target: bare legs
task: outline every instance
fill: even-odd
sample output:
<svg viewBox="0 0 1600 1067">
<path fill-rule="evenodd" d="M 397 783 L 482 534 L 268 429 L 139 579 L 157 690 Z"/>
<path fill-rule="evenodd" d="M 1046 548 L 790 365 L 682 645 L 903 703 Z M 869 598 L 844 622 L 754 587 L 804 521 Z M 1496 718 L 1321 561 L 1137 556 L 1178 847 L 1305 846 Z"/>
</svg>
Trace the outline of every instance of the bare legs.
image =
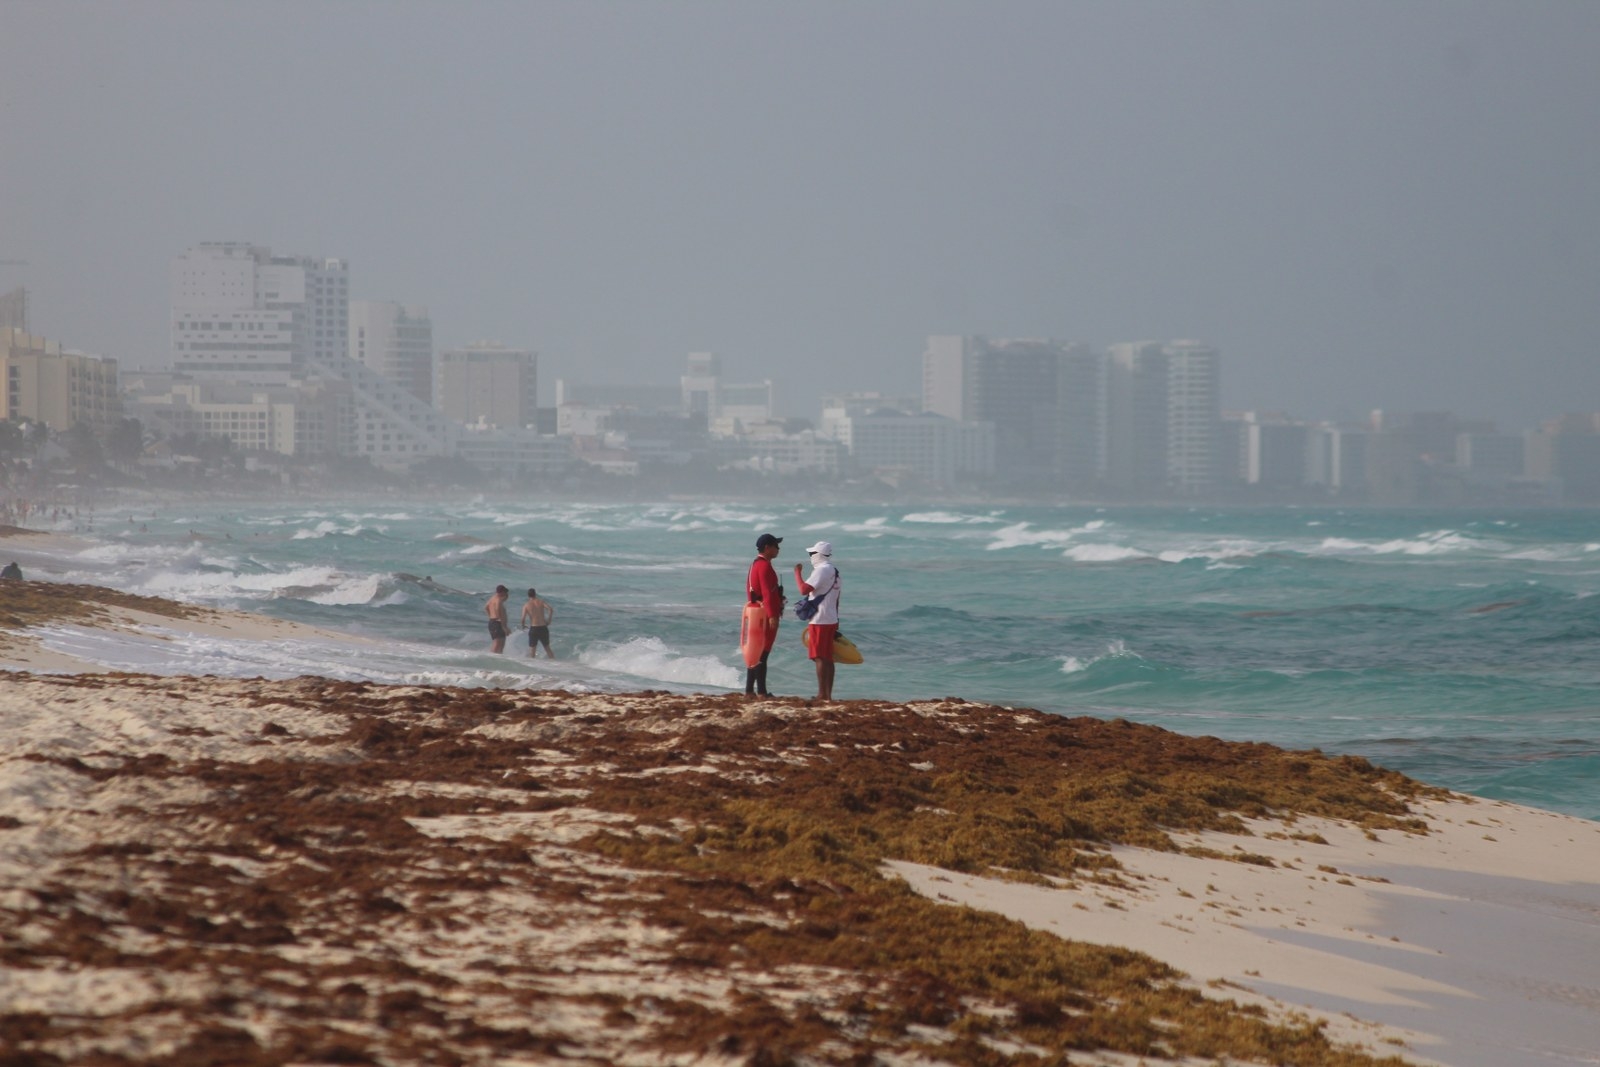
<svg viewBox="0 0 1600 1067">
<path fill-rule="evenodd" d="M 823 701 L 831 701 L 833 684 L 835 672 L 835 662 L 831 658 L 814 660 L 818 686 L 817 699 Z"/>
</svg>

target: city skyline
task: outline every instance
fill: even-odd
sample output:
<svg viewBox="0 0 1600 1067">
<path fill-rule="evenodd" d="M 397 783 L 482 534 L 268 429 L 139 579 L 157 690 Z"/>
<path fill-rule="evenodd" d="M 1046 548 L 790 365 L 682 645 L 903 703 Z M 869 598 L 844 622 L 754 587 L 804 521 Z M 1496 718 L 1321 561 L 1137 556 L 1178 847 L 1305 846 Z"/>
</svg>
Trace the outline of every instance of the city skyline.
<svg viewBox="0 0 1600 1067">
<path fill-rule="evenodd" d="M 662 376 L 687 351 L 718 351 L 742 378 L 774 380 L 779 406 L 800 415 L 837 376 L 892 394 L 915 384 L 915 357 L 927 333 L 1062 338 L 1101 347 L 1138 339 L 1200 338 L 1230 355 L 1223 404 L 1356 419 L 1373 407 L 1449 409 L 1521 427 L 1600 395 L 1598 143 L 1591 135 L 1600 8 L 1581 4 L 1416 3 L 1108 5 L 916 3 L 768 8 L 705 0 L 657 5 L 200 5 L 150 0 L 94 8 L 21 0 L 8 6 L 0 63 L 0 170 L 0 291 L 27 284 L 37 328 L 135 368 L 158 365 L 166 348 L 165 265 L 173 249 L 229 236 L 349 261 L 361 298 L 427 305 L 443 346 L 490 338 L 540 351 L 551 375 L 619 382 Z"/>
<path fill-rule="evenodd" d="M 1511 425 L 1487 413 L 1455 410 L 1425 401 L 1409 409 L 1378 402 L 1362 410 L 1333 414 L 1324 410 L 1296 410 L 1271 402 L 1249 407 L 1219 403 L 1219 410 L 1230 415 L 1263 415 L 1279 421 L 1314 424 L 1366 425 L 1386 412 L 1446 414 L 1490 423 L 1499 431 L 1516 432 L 1533 430 L 1572 414 L 1587 414 L 1600 403 L 1572 405 L 1539 413 L 1525 425 Z M 357 340 L 357 308 L 365 325 L 376 315 L 386 320 L 385 329 L 392 334 L 399 323 L 402 330 L 410 315 L 424 324 L 434 363 L 450 352 L 486 347 L 510 348 L 499 339 L 442 344 L 432 342 L 431 319 L 424 305 L 356 295 L 355 290 L 342 288 L 349 269 L 348 260 L 328 259 L 340 281 L 341 299 L 349 304 L 350 332 L 336 331 L 343 343 L 323 342 L 322 356 L 336 352 L 364 363 L 369 361 L 356 352 L 366 342 Z M 675 388 L 672 364 L 697 353 L 664 353 L 661 379 L 638 378 L 620 381 L 551 369 L 550 361 L 536 344 L 514 350 L 526 352 L 540 364 L 550 395 L 555 396 L 562 381 L 572 388 Z M 1118 351 L 1173 345 L 1199 347 L 1215 353 L 1219 350 L 1200 339 L 1176 339 L 1169 341 L 1118 341 L 1099 346 L 1058 338 L 1001 336 L 991 339 L 1008 344 L 1060 346 L 1097 360 L 1115 361 Z M 168 315 L 172 330 L 165 359 L 153 361 L 151 366 L 128 363 L 114 353 L 87 350 L 30 322 L 28 330 L 72 352 L 117 360 L 125 372 L 185 372 L 194 368 L 184 364 L 175 350 L 181 346 L 175 303 L 168 303 Z M 845 378 L 818 390 L 813 407 L 773 405 L 779 414 L 815 421 L 814 414 L 824 412 L 828 395 L 843 392 L 870 392 Z M 397 374 L 395 367 L 373 366 L 387 381 L 406 390 L 426 403 L 432 403 L 430 378 L 425 388 L 411 379 L 414 369 Z M 193 248 L 224 247 L 256 250 L 271 255 L 271 249 L 251 242 L 230 241 L 226 242 L 200 242 Z M 23 286 L 0 295 L 21 307 L 33 302 L 33 293 Z M 920 377 L 918 362 L 923 355 L 919 351 L 906 359 L 912 380 Z M 924 343 L 941 336 L 989 340 L 991 336 L 972 334 L 948 335 L 923 334 Z M 287 261 L 320 262 L 320 257 L 291 255 L 276 258 Z M 410 342 L 412 361 L 420 355 L 415 340 Z M 763 384 L 769 396 L 774 395 L 769 381 Z M 721 362 L 722 353 L 706 353 Z M 1223 395 L 1229 378 L 1222 376 Z"/>
</svg>

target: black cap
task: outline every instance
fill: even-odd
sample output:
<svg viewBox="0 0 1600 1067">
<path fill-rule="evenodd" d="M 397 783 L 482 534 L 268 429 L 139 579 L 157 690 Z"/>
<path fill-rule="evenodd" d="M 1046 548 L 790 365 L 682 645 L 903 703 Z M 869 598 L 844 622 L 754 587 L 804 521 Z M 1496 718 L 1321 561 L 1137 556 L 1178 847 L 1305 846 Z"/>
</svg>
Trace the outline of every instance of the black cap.
<svg viewBox="0 0 1600 1067">
<path fill-rule="evenodd" d="M 756 539 L 756 549 L 759 551 L 763 550 L 770 545 L 776 545 L 781 544 L 783 538 L 777 537 L 770 533 L 764 533 Z"/>
</svg>

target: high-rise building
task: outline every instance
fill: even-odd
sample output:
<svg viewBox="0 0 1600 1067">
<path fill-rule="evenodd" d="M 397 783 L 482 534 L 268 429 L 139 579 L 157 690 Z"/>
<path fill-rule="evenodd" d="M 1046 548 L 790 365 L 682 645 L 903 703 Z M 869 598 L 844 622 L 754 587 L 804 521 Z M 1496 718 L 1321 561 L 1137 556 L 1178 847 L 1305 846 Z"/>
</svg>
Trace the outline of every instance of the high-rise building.
<svg viewBox="0 0 1600 1067">
<path fill-rule="evenodd" d="M 1207 491 L 1218 485 L 1221 459 L 1220 439 L 1220 355 L 1215 348 L 1196 341 L 1174 341 L 1163 348 L 1167 363 L 1167 465 L 1167 477 L 1170 488 L 1179 494 L 1190 495 Z"/>
<path fill-rule="evenodd" d="M 1167 357 L 1161 344 L 1152 342 L 1115 343 L 1108 350 L 1107 373 L 1107 483 L 1120 492 L 1140 495 L 1165 493 L 1166 485 L 1167 422 Z"/>
<path fill-rule="evenodd" d="M 1083 345 L 1044 339 L 991 339 L 979 336 L 930 335 L 923 357 L 923 410 L 962 422 L 986 422 L 994 424 L 996 480 L 1007 483 L 1058 484 L 1065 478 L 1086 483 L 1099 471 L 1102 398 L 1100 373 L 1093 355 Z"/>
<path fill-rule="evenodd" d="M 1143 495 L 1196 494 L 1216 487 L 1221 480 L 1222 464 L 1220 397 L 1220 356 L 1216 349 L 1194 341 L 1178 341 L 1167 344 L 1151 342 L 1119 343 L 1109 347 L 1107 371 L 1107 482 L 1119 491 Z"/>
<path fill-rule="evenodd" d="M 1060 415 L 1057 466 L 1062 484 L 1066 488 L 1086 490 L 1103 482 L 1106 474 L 1107 378 L 1105 360 L 1082 343 L 1064 346 L 1061 353 L 1057 394 Z"/>
<path fill-rule="evenodd" d="M 310 360 L 332 361 L 345 355 L 348 342 L 348 266 L 340 259 L 274 256 L 268 248 L 240 242 L 205 242 L 188 250 L 174 261 L 172 269 L 172 369 L 185 374 L 224 375 L 229 381 L 276 385 L 307 373 Z"/>
<path fill-rule="evenodd" d="M 300 387 L 322 380 L 342 384 L 343 388 L 323 391 L 338 409 L 332 422 L 315 430 L 278 435 L 274 441 L 292 441 L 297 454 L 309 448 L 365 456 L 386 467 L 402 468 L 419 459 L 454 452 L 455 429 L 411 389 L 350 356 L 348 265 L 339 259 L 273 255 L 270 249 L 242 242 L 202 243 L 176 258 L 172 270 L 172 336 L 174 373 L 201 381 L 236 385 Z M 219 419 L 199 420 L 202 427 L 220 427 Z M 145 396 L 145 402 L 160 403 L 158 396 Z"/>
<path fill-rule="evenodd" d="M 505 428 L 521 428 L 536 424 L 537 392 L 537 356 L 535 352 L 509 348 L 497 342 L 480 342 L 441 353 L 437 375 L 438 407 L 446 416 L 463 424 L 480 424 Z"/>
<path fill-rule="evenodd" d="M 351 301 L 349 305 L 348 355 L 400 386 L 425 403 L 431 403 L 433 396 L 433 329 L 425 307 L 382 301 Z"/>
</svg>

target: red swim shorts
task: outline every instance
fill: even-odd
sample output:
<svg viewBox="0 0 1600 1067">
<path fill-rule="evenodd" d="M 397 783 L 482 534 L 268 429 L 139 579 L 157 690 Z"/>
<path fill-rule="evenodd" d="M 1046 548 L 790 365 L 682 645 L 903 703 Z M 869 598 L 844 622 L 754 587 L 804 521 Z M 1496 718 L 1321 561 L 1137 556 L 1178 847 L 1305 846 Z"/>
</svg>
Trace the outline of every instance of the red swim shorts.
<svg viewBox="0 0 1600 1067">
<path fill-rule="evenodd" d="M 806 640 L 809 656 L 812 660 L 832 660 L 834 637 L 839 624 L 812 624 L 807 626 Z"/>
</svg>

